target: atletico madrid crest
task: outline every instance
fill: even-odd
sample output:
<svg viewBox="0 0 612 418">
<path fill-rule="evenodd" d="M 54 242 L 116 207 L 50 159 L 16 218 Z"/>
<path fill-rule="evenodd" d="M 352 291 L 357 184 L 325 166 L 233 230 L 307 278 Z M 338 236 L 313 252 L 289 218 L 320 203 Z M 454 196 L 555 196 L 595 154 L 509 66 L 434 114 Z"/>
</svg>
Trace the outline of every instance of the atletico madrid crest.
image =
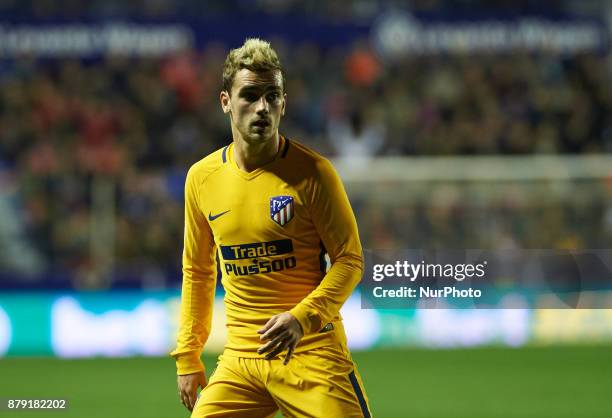
<svg viewBox="0 0 612 418">
<path fill-rule="evenodd" d="M 293 218 L 294 214 L 294 201 L 293 197 L 289 196 L 278 196 L 270 198 L 270 215 L 272 219 L 279 225 L 283 226 L 289 222 Z"/>
</svg>

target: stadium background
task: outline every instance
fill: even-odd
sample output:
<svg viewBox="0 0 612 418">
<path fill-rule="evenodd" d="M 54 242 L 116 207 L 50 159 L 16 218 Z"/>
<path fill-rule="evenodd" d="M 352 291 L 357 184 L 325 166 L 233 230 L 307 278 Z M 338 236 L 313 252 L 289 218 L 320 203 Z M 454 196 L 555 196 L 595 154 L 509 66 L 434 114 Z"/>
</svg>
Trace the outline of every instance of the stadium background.
<svg viewBox="0 0 612 418">
<path fill-rule="evenodd" d="M 609 248 L 612 237 L 612 109 L 610 35 L 612 8 L 607 1 L 477 1 L 416 0 L 411 2 L 346 0 L 334 2 L 275 0 L 243 1 L 35 1 L 1 0 L 0 11 L 0 398 L 68 398 L 71 408 L 57 416 L 187 417 L 176 396 L 173 361 L 166 356 L 174 343 L 179 303 L 183 184 L 188 166 L 229 141 L 229 124 L 217 105 L 225 53 L 252 35 L 271 40 L 287 70 L 288 111 L 280 130 L 334 159 L 343 178 L 357 216 L 364 249 L 401 248 L 564 249 Z M 612 382 L 612 310 L 487 309 L 362 310 L 358 290 L 343 309 L 350 341 L 376 417 L 600 417 L 612 415 L 612 402 L 607 392 Z M 205 350 L 209 373 L 223 344 L 222 288 L 218 288 L 213 334 Z M 22 416 L 0 408 L 0 416 Z"/>
</svg>

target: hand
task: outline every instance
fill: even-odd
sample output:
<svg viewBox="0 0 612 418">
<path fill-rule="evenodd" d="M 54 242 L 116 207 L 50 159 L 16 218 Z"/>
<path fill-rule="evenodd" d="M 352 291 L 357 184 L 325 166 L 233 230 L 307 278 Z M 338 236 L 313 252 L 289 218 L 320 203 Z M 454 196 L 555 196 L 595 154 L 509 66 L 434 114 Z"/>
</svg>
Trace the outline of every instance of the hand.
<svg viewBox="0 0 612 418">
<path fill-rule="evenodd" d="M 206 377 L 204 371 L 200 371 L 192 374 L 182 375 L 178 376 L 177 380 L 179 396 L 184 406 L 190 411 L 192 411 L 195 405 L 197 398 L 197 391 L 198 387 L 204 388 L 206 385 Z"/>
<path fill-rule="evenodd" d="M 289 312 L 286 312 L 273 316 L 258 332 L 262 341 L 271 340 L 256 351 L 260 354 L 269 352 L 265 357 L 266 360 L 270 360 L 282 352 L 287 348 L 287 354 L 283 362 L 284 365 L 287 365 L 293 354 L 295 348 L 304 334 L 301 326 L 298 320 Z"/>
</svg>

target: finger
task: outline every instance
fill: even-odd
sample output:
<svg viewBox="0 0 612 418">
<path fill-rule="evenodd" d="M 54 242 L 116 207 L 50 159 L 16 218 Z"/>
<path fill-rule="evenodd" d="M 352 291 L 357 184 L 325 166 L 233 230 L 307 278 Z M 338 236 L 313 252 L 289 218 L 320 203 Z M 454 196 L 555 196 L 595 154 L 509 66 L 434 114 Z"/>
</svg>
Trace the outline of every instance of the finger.
<svg viewBox="0 0 612 418">
<path fill-rule="evenodd" d="M 195 404 L 195 402 L 197 398 L 197 383 L 196 383 L 187 391 L 187 395 L 189 403 L 189 409 L 192 410 Z"/>
<path fill-rule="evenodd" d="M 285 346 L 288 336 L 279 336 L 264 346 L 259 353 L 259 354 L 263 354 L 266 352 L 272 352 L 281 346 Z"/>
<path fill-rule="evenodd" d="M 195 404 L 197 400 L 197 396 L 195 396 L 190 399 L 190 406 L 189 410 L 192 411 L 193 411 L 193 410 L 195 406 Z"/>
<path fill-rule="evenodd" d="M 193 409 L 192 404 L 193 406 L 193 402 L 192 399 L 191 394 L 187 394 L 186 396 L 187 408 L 191 411 Z"/>
<path fill-rule="evenodd" d="M 260 340 L 264 341 L 268 339 L 273 338 L 277 336 L 281 333 L 287 331 L 285 324 L 277 323 L 276 324 L 262 335 L 260 336 Z"/>
<path fill-rule="evenodd" d="M 184 406 L 188 409 L 189 409 L 189 403 L 187 398 L 185 394 L 183 393 L 181 393 L 181 401 Z"/>
<path fill-rule="evenodd" d="M 276 348 L 266 355 L 265 359 L 267 360 L 271 360 L 287 348 L 290 343 L 286 340 L 280 343 Z"/>
<path fill-rule="evenodd" d="M 277 345 L 279 341 L 273 340 L 263 345 L 265 346 L 262 346 L 257 350 L 258 354 L 261 354 L 266 352 L 270 350 L 276 343 Z"/>
<path fill-rule="evenodd" d="M 276 322 L 276 316 L 273 316 L 273 317 L 269 319 L 263 327 L 257 331 L 257 332 L 261 334 L 265 332 L 273 326 Z"/>
<path fill-rule="evenodd" d="M 289 345 L 287 353 L 283 362 L 284 365 L 287 365 L 289 362 L 293 354 L 295 347 L 295 343 Z"/>
<path fill-rule="evenodd" d="M 282 324 L 276 322 L 263 333 L 260 336 L 260 340 L 263 340 L 268 339 L 272 337 L 278 333 L 279 331 L 283 329 Z"/>
<path fill-rule="evenodd" d="M 259 354 L 261 354 L 268 351 L 273 347 L 277 345 L 283 341 L 284 340 L 288 338 L 289 334 L 286 331 L 281 334 L 277 336 L 273 339 L 264 345 L 262 346 L 257 350 Z"/>
</svg>

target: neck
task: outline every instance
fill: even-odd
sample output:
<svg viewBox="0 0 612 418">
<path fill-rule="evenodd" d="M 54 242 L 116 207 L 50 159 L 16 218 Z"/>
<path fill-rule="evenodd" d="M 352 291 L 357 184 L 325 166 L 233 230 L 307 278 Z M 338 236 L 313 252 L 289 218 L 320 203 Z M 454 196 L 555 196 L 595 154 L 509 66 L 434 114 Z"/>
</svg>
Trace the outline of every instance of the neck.
<svg viewBox="0 0 612 418">
<path fill-rule="evenodd" d="M 234 153 L 233 155 L 237 165 L 242 170 L 248 172 L 254 171 L 258 168 L 263 166 L 274 160 L 278 152 L 280 140 L 278 132 L 277 132 L 268 140 L 255 144 L 246 142 L 240 135 L 234 135 Z"/>
</svg>

